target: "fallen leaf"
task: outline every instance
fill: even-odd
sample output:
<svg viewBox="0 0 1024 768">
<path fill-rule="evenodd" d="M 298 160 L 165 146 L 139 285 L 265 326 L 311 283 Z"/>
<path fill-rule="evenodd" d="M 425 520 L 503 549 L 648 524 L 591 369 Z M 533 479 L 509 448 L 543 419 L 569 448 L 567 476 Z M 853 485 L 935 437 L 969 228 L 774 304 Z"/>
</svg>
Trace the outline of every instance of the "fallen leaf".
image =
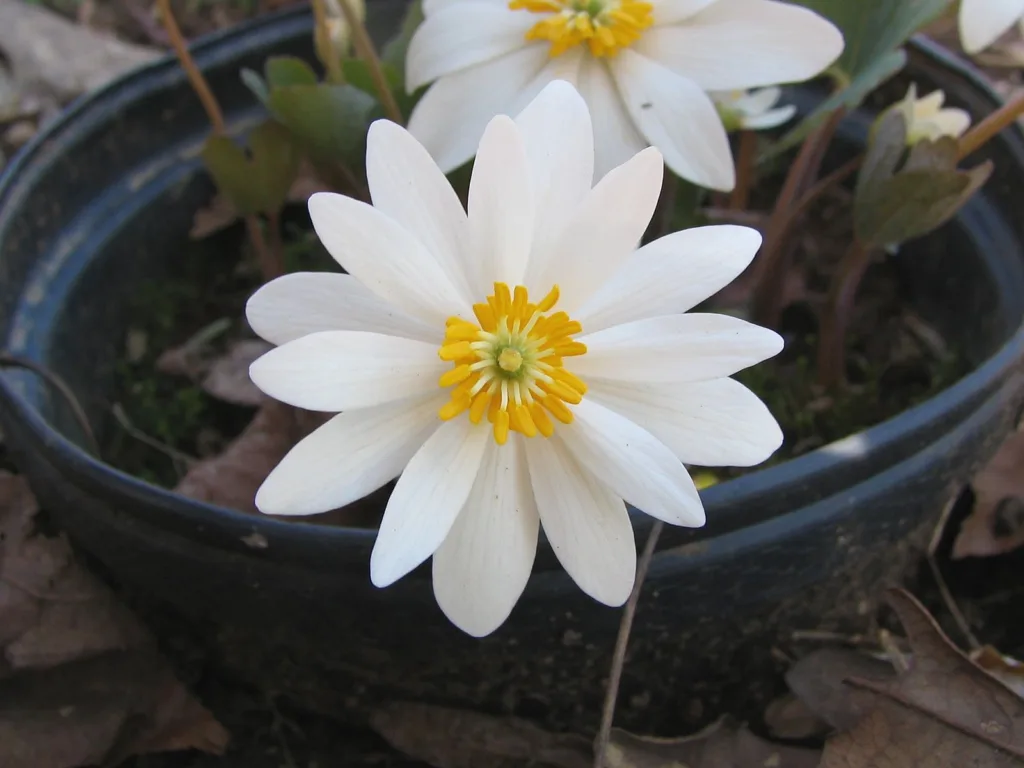
<svg viewBox="0 0 1024 768">
<path fill-rule="evenodd" d="M 636 735 L 617 729 L 613 729 L 606 756 L 606 768 L 751 768 L 764 766 L 772 768 L 817 768 L 820 756 L 820 751 L 784 745 L 774 744 L 755 735 L 728 717 L 724 717 L 703 730 L 688 737 L 666 739 Z"/>
<path fill-rule="evenodd" d="M 875 707 L 853 729 L 828 739 L 820 768 L 966 768 L 999 768 L 1024 765 L 1024 701 L 961 653 L 943 634 L 926 610 L 905 590 L 890 589 L 886 597 L 900 619 L 913 652 L 910 668 L 888 683 L 856 678 L 848 680 L 850 687 L 875 693 Z"/>
<path fill-rule="evenodd" d="M 395 748 L 409 756 L 438 768 L 512 768 L 530 766 L 534 768 L 589 768 L 593 761 L 591 742 L 581 736 L 550 733 L 529 722 L 511 717 L 494 717 L 474 712 L 412 703 L 392 703 L 374 711 L 370 718 L 370 726 Z"/>
<path fill-rule="evenodd" d="M 271 349 L 272 345 L 260 339 L 244 339 L 232 343 L 222 355 L 213 360 L 207 369 L 201 384 L 202 389 L 210 395 L 226 402 L 244 406 L 259 406 L 265 399 L 264 394 L 253 384 L 249 374 L 249 367 L 258 358 Z"/>
<path fill-rule="evenodd" d="M 222 754 L 229 737 L 223 726 L 176 681 L 146 628 L 118 601 L 112 591 L 77 562 L 65 536 L 46 536 L 37 530 L 38 504 L 23 478 L 0 471 L 0 731 L 2 768 L 71 768 L 99 763 L 115 763 L 132 754 L 192 748 Z"/>
<path fill-rule="evenodd" d="M 1009 436 L 986 466 L 972 480 L 975 502 L 971 514 L 963 521 L 953 546 L 951 557 L 957 559 L 973 556 L 980 557 L 1003 554 L 1024 545 L 1024 431 L 1017 431 Z"/>
<path fill-rule="evenodd" d="M 255 494 L 261 484 L 301 436 L 293 407 L 274 401 L 266 401 L 245 430 L 220 454 L 201 461 L 192 466 L 174 490 L 190 498 L 241 511 L 256 513 Z"/>
<path fill-rule="evenodd" d="M 823 737 L 832 729 L 819 715 L 793 694 L 789 693 L 775 699 L 769 703 L 764 714 L 764 721 L 770 735 L 775 738 L 787 740 L 799 740 Z"/>
<path fill-rule="evenodd" d="M 801 659 L 789 669 L 785 676 L 788 687 L 809 709 L 834 729 L 842 731 L 854 727 L 875 704 L 875 695 L 869 692 L 851 689 L 845 684 L 846 680 L 853 677 L 884 682 L 892 679 L 895 675 L 891 665 L 862 653 L 842 648 L 822 648 L 811 653 Z"/>
<path fill-rule="evenodd" d="M 1024 697 L 1024 664 L 1018 660 L 1001 654 L 996 648 L 986 645 L 974 651 L 969 655 L 972 661 L 1012 690 L 1019 696 Z"/>
</svg>

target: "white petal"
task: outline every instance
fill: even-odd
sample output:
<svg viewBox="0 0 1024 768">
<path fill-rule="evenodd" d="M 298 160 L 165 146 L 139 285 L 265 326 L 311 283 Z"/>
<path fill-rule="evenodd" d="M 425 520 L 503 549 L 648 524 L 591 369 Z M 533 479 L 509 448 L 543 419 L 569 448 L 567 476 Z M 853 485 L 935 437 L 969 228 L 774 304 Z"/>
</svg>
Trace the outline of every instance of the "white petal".
<svg viewBox="0 0 1024 768">
<path fill-rule="evenodd" d="M 507 8 L 508 3 L 507 0 L 423 0 L 422 4 L 424 15 L 428 17 L 433 15 L 445 8 L 457 5 L 466 4 L 477 4 L 494 5 Z"/>
<path fill-rule="evenodd" d="M 323 513 L 349 504 L 376 490 L 399 475 L 414 454 L 440 423 L 438 411 L 445 401 L 445 393 L 439 391 L 430 395 L 340 413 L 296 445 L 264 481 L 256 495 L 256 505 L 261 512 L 274 515 L 309 515 Z"/>
<path fill-rule="evenodd" d="M 540 93 L 516 118 L 526 150 L 532 182 L 536 212 L 534 243 L 554 237 L 564 219 L 586 196 L 592 187 L 594 168 L 594 129 L 586 102 L 571 84 L 562 80 L 555 80 L 544 87 Z"/>
<path fill-rule="evenodd" d="M 388 502 L 371 556 L 370 569 L 372 583 L 378 587 L 386 587 L 418 566 L 435 552 L 448 534 L 456 518 L 466 503 L 479 471 L 486 446 L 490 440 L 490 431 L 463 417 L 444 422 L 417 451 L 401 476 Z"/>
<path fill-rule="evenodd" d="M 533 235 L 535 210 L 530 172 L 525 146 L 518 127 L 510 117 L 501 115 L 492 119 L 485 130 L 473 168 L 468 201 L 471 252 L 482 268 L 483 280 L 504 282 L 511 286 L 521 285 L 529 256 Z"/>
<path fill-rule="evenodd" d="M 679 23 L 692 17 L 718 0 L 654 0 L 654 16 L 656 24 L 661 25 Z"/>
<path fill-rule="evenodd" d="M 775 419 L 764 404 L 754 393 L 733 379 L 722 378 L 683 384 L 616 384 L 596 380 L 591 383 L 585 398 L 602 404 L 639 424 L 669 447 L 684 464 L 704 466 L 753 466 L 768 459 L 782 443 L 783 435 Z"/>
<path fill-rule="evenodd" d="M 699 527 L 705 524 L 704 510 L 696 488 L 685 468 L 671 450 L 651 433 L 628 418 L 586 397 L 573 408 L 574 419 L 572 424 L 559 432 L 566 447 L 585 468 L 619 496 L 645 513 L 673 525 Z"/>
<path fill-rule="evenodd" d="M 794 117 L 797 111 L 795 105 L 787 105 L 782 107 L 766 111 L 757 115 L 742 118 L 742 127 L 747 130 L 765 130 L 773 128 L 786 123 Z"/>
<path fill-rule="evenodd" d="M 572 360 L 571 371 L 588 382 L 591 377 L 613 381 L 648 383 L 680 383 L 706 380 L 729 375 L 778 354 L 783 347 L 782 338 L 773 331 L 727 315 L 692 313 L 644 319 L 605 329 L 579 338 L 587 347 L 587 353 Z"/>
<path fill-rule="evenodd" d="M 435 596 L 443 612 L 460 629 L 476 637 L 487 636 L 505 621 L 525 588 L 531 573 L 537 547 L 539 520 L 521 439 L 513 439 L 503 447 L 489 441 L 476 482 L 465 505 L 444 541 L 433 557 L 433 584 Z"/>
<path fill-rule="evenodd" d="M 572 314 L 628 259 L 647 228 L 660 195 L 663 172 L 662 154 L 649 147 L 606 175 L 575 210 L 548 247 L 535 252 L 527 271 L 526 284 L 529 289 L 542 295 L 554 285 L 559 285 L 561 298 L 557 307 Z"/>
<path fill-rule="evenodd" d="M 268 352 L 250 365 L 250 379 L 266 394 L 291 405 L 315 411 L 335 412 L 368 407 L 429 392 L 438 388 L 438 380 L 447 367 L 438 357 L 438 346 L 418 341 L 373 333 L 353 331 L 325 331 L 304 336 Z"/>
<path fill-rule="evenodd" d="M 979 52 L 990 45 L 1012 26 L 1014 22 L 1024 16 L 1024 0 L 961 0 L 959 23 L 961 42 L 966 52 L 972 54 Z"/>
<path fill-rule="evenodd" d="M 581 66 L 579 78 L 579 89 L 590 110 L 595 131 L 594 143 L 595 155 L 594 166 L 595 178 L 600 179 L 612 169 L 623 163 L 647 146 L 647 142 L 639 132 L 629 114 L 605 63 L 591 56 L 586 56 Z"/>
<path fill-rule="evenodd" d="M 338 194 L 320 192 L 311 196 L 308 205 L 314 229 L 325 247 L 345 269 L 379 297 L 427 323 L 443 328 L 448 316 L 470 312 L 470 306 L 449 279 L 443 268 L 426 247 L 397 222 L 366 203 Z"/>
<path fill-rule="evenodd" d="M 748 92 L 730 102 L 731 106 L 747 115 L 758 115 L 770 109 L 781 98 L 781 89 L 775 85 Z"/>
<path fill-rule="evenodd" d="M 820 73 L 838 58 L 844 47 L 843 35 L 830 21 L 811 11 L 793 4 L 768 0 L 721 0 L 681 24 L 656 27 L 646 31 L 634 47 L 636 53 L 655 60 L 708 91 L 739 89 L 807 80 Z"/>
<path fill-rule="evenodd" d="M 522 95 L 548 63 L 547 46 L 532 44 L 481 65 L 441 78 L 430 87 L 414 108 L 408 123 L 408 130 L 427 149 L 442 171 L 446 173 L 462 165 L 474 156 L 487 123 L 497 114 L 517 114 L 530 99 Z"/>
<path fill-rule="evenodd" d="M 602 286 L 574 316 L 588 333 L 640 319 L 685 312 L 722 289 L 747 268 L 761 244 L 761 235 L 755 229 L 734 225 L 721 225 L 692 228 L 666 235 L 640 248 Z"/>
<path fill-rule="evenodd" d="M 330 330 L 365 331 L 435 343 L 439 336 L 438 329 L 425 324 L 379 298 L 352 276 L 327 272 L 298 272 L 284 275 L 264 285 L 251 296 L 246 305 L 246 317 L 254 332 L 271 343 L 280 345 L 312 333 Z"/>
<path fill-rule="evenodd" d="M 648 142 L 662 151 L 666 163 L 676 174 L 699 185 L 718 190 L 730 191 L 735 183 L 735 173 L 727 134 L 712 100 L 699 86 L 652 60 L 627 49 L 620 52 L 612 66 L 612 72 L 629 114 Z"/>
<path fill-rule="evenodd" d="M 467 275 L 471 262 L 468 247 L 468 225 L 466 213 L 455 191 L 425 149 L 403 127 L 386 120 L 378 120 L 371 125 L 367 137 L 366 169 L 368 184 L 374 207 L 394 219 L 430 251 L 452 283 L 466 299 L 473 300 Z"/>
<path fill-rule="evenodd" d="M 584 592 L 604 604 L 615 606 L 623 604 L 629 596 L 635 579 L 636 553 L 631 523 L 623 501 L 581 466 L 556 435 L 552 438 L 527 440 L 526 448 L 532 487 L 544 532 L 560 563 Z"/>
<path fill-rule="evenodd" d="M 406 62 L 407 89 L 414 90 L 440 77 L 487 62 L 523 47 L 526 43 L 525 34 L 538 21 L 532 13 L 511 10 L 505 5 L 475 2 L 455 4 L 432 11 L 416 30 L 409 44 Z"/>
</svg>

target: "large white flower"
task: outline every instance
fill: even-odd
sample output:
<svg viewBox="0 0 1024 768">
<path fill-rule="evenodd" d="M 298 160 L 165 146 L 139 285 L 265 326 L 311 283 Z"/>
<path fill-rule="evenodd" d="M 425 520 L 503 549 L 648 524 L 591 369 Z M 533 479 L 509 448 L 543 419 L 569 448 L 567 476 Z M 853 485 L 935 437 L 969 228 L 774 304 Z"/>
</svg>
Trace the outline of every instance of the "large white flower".
<svg viewBox="0 0 1024 768">
<path fill-rule="evenodd" d="M 647 149 L 614 170 L 591 190 L 594 157 L 591 120 L 585 104 L 569 83 L 554 82 L 516 118 L 496 116 L 485 130 L 474 167 L 467 212 L 427 151 L 403 128 L 383 120 L 370 126 L 366 171 L 374 205 L 326 192 L 314 195 L 308 205 L 317 235 L 349 274 L 295 273 L 270 282 L 252 297 L 246 310 L 253 329 L 278 347 L 251 365 L 252 380 L 268 395 L 298 407 L 341 413 L 296 446 L 266 480 L 255 499 L 262 512 L 281 515 L 314 515 L 353 502 L 401 474 L 384 513 L 370 563 L 371 582 L 385 587 L 433 556 L 433 586 L 440 606 L 454 623 L 472 635 L 485 635 L 503 623 L 529 580 L 541 525 L 564 568 L 587 594 L 608 605 L 622 604 L 633 586 L 636 551 L 624 500 L 671 525 L 701 526 L 705 513 L 685 465 L 753 465 L 766 459 L 782 442 L 779 427 L 758 397 L 728 376 L 781 350 L 779 335 L 729 316 L 684 312 L 731 281 L 748 265 L 760 243 L 757 231 L 732 225 L 678 231 L 636 250 L 659 198 L 664 163 L 656 149 Z"/>
<path fill-rule="evenodd" d="M 412 113 L 408 128 L 446 172 L 471 159 L 487 122 L 497 114 L 517 114 L 549 81 L 562 78 L 575 84 L 589 105 L 596 130 L 596 169 L 598 178 L 649 144 L 658 148 L 673 172 L 702 186 L 729 191 L 735 184 L 735 173 L 726 132 L 708 92 L 744 89 L 809 79 L 823 70 L 842 53 L 842 34 L 828 21 L 803 7 L 767 0 L 424 0 L 425 19 L 413 37 L 407 55 L 406 84 L 411 90 L 436 80 Z"/>
<path fill-rule="evenodd" d="M 1024 0 L 961 0 L 959 15 L 959 24 L 961 43 L 965 51 L 972 54 L 979 52 L 990 45 L 1024 16 Z"/>
</svg>

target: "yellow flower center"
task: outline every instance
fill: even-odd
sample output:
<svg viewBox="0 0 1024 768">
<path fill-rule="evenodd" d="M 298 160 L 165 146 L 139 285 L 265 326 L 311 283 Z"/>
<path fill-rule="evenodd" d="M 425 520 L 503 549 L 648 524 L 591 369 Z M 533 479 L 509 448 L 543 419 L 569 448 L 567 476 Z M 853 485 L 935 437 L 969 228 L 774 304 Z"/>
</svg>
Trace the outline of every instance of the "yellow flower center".
<svg viewBox="0 0 1024 768">
<path fill-rule="evenodd" d="M 639 0 L 511 0 L 508 7 L 513 10 L 523 10 L 547 15 L 527 32 L 526 40 L 550 40 L 550 56 L 555 57 L 576 46 L 586 43 L 592 55 L 599 57 L 616 55 L 621 48 L 627 47 L 640 38 L 642 31 L 653 24 L 653 4 Z"/>
<path fill-rule="evenodd" d="M 555 431 L 551 416 L 564 423 L 571 423 L 574 415 L 568 406 L 578 404 L 586 392 L 586 384 L 563 367 L 563 358 L 585 354 L 587 347 L 571 338 L 582 331 L 582 325 L 563 312 L 548 313 L 560 298 L 557 285 L 538 304 L 530 303 L 526 287 L 516 286 L 513 292 L 505 283 L 495 283 L 493 295 L 473 307 L 477 324 L 459 317 L 449 318 L 439 356 L 454 366 L 438 380 L 441 388 L 453 387 L 450 400 L 439 410 L 440 419 L 449 420 L 468 410 L 471 423 L 480 424 L 485 414 L 492 425 L 495 440 L 500 446 L 506 443 L 511 429 L 531 438 L 539 434 L 549 438 Z"/>
</svg>

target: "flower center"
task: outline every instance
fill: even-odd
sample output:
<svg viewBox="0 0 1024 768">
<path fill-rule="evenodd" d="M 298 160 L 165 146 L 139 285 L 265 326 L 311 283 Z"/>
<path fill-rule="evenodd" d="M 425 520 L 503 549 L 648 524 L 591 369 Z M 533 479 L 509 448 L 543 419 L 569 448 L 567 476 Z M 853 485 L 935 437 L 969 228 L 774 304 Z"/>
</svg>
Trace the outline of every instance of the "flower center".
<svg viewBox="0 0 1024 768">
<path fill-rule="evenodd" d="M 571 423 L 573 416 L 569 406 L 580 403 L 587 389 L 582 381 L 564 368 L 563 358 L 586 354 L 586 346 L 571 337 L 582 332 L 582 325 L 563 312 L 548 313 L 560 298 L 557 285 L 538 303 L 531 303 L 525 286 L 516 286 L 513 292 L 505 283 L 495 283 L 493 295 L 473 307 L 477 324 L 459 317 L 449 318 L 439 356 L 454 366 L 438 380 L 441 387 L 453 387 L 450 399 L 439 411 L 440 419 L 449 420 L 468 410 L 471 423 L 480 424 L 485 414 L 492 425 L 495 440 L 500 446 L 506 443 L 511 429 L 531 438 L 539 434 L 549 438 L 555 431 L 551 416 L 564 423 Z"/>
<path fill-rule="evenodd" d="M 640 38 L 642 31 L 653 24 L 653 4 L 639 0 L 510 0 L 508 7 L 513 10 L 523 10 L 547 15 L 527 32 L 526 40 L 550 40 L 550 56 L 555 57 L 576 46 L 586 43 L 592 55 L 599 57 L 616 55 L 621 48 L 627 47 Z"/>
</svg>

